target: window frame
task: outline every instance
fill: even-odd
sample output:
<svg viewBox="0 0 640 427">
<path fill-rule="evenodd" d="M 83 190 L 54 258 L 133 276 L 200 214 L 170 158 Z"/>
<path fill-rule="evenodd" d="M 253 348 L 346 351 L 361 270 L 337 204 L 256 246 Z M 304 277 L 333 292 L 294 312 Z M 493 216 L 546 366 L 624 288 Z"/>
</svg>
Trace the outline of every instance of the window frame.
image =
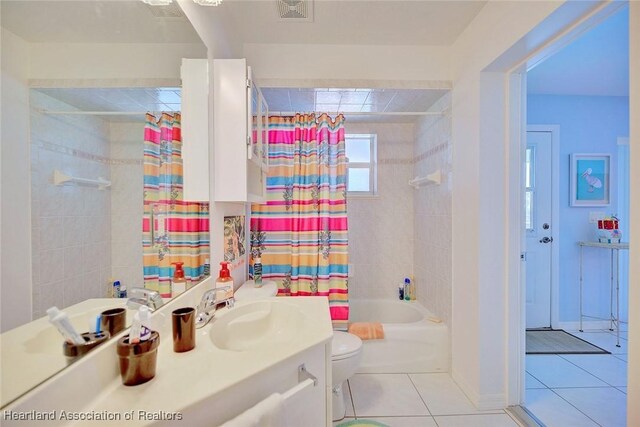
<svg viewBox="0 0 640 427">
<path fill-rule="evenodd" d="M 347 163 L 347 197 L 372 197 L 377 196 L 377 168 L 378 164 L 377 157 L 377 134 L 367 133 L 350 133 L 345 135 L 345 156 Z M 349 139 L 365 139 L 369 141 L 370 158 L 370 162 L 351 162 L 346 155 L 346 149 Z M 355 191 L 349 189 L 349 176 L 351 169 L 366 169 L 369 168 L 369 190 L 365 191 Z"/>
</svg>

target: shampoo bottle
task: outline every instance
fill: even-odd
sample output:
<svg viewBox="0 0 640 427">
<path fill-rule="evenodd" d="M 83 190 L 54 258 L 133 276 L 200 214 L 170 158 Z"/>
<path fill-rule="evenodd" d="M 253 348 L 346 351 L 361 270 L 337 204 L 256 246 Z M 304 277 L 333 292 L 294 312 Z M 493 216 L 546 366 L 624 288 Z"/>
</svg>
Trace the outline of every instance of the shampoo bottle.
<svg viewBox="0 0 640 427">
<path fill-rule="evenodd" d="M 204 275 L 206 276 L 210 276 L 210 259 L 208 258 L 206 258 L 204 265 Z"/>
<path fill-rule="evenodd" d="M 404 279 L 404 300 L 409 302 L 410 298 L 411 286 L 411 282 L 409 278 L 408 277 Z"/>
<path fill-rule="evenodd" d="M 228 268 L 228 262 L 224 261 L 220 263 L 221 269 L 218 277 L 216 281 L 216 288 L 230 286 L 230 290 L 226 290 L 224 294 L 221 293 L 217 296 L 221 299 L 228 299 L 233 297 L 233 280 L 231 277 L 230 272 Z"/>
<path fill-rule="evenodd" d="M 257 287 L 261 287 L 262 285 L 262 266 L 261 259 L 260 257 L 256 257 L 254 262 L 253 269 L 254 286 Z"/>
<path fill-rule="evenodd" d="M 184 263 L 182 262 L 176 262 L 171 264 L 176 266 L 175 267 L 174 275 L 172 280 L 171 289 L 171 296 L 172 298 L 177 296 L 185 291 L 186 291 L 186 280 L 184 276 L 184 271 L 182 267 Z"/>
</svg>

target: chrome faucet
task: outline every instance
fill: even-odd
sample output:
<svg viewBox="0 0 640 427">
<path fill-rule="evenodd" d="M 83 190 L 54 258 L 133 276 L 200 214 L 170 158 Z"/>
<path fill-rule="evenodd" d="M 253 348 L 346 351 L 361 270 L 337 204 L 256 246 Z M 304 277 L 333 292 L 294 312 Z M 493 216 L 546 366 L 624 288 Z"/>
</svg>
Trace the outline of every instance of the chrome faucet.
<svg viewBox="0 0 640 427">
<path fill-rule="evenodd" d="M 213 318 L 219 304 L 225 303 L 225 307 L 233 307 L 235 301 L 233 296 L 219 301 L 217 298 L 217 293 L 219 292 L 232 290 L 232 286 L 225 286 L 208 290 L 203 295 L 197 309 L 197 313 L 195 323 L 196 328 L 203 328 Z"/>
<path fill-rule="evenodd" d="M 163 305 L 163 300 L 159 293 L 155 291 L 143 288 L 131 288 L 129 291 L 129 297 L 127 301 L 127 307 L 129 308 L 136 309 L 143 305 L 148 307 L 151 311 L 155 311 Z"/>
</svg>

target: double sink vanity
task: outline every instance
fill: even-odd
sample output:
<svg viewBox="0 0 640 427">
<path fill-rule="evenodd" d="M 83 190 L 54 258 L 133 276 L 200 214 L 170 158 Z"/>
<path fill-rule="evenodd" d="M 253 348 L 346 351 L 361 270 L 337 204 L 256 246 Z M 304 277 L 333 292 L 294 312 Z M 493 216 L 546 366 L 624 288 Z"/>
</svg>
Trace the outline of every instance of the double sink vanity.
<svg viewBox="0 0 640 427">
<path fill-rule="evenodd" d="M 128 425 L 172 425 L 180 422 L 190 426 L 215 426 L 220 425 L 253 407 L 274 393 L 282 393 L 285 416 L 291 425 L 328 426 L 331 421 L 331 340 L 333 334 L 327 301 L 325 297 L 271 298 L 255 300 L 238 298 L 233 306 L 219 308 L 207 324 L 196 330 L 196 344 L 193 350 L 182 353 L 173 352 L 171 317 L 172 311 L 184 307 L 197 307 L 206 291 L 213 287 L 213 279 L 209 278 L 166 304 L 152 314 L 152 326 L 160 335 L 155 378 L 137 386 L 122 385 L 115 342 L 128 331 L 123 331 L 49 379 L 2 408 L 4 425 L 26 425 L 17 417 L 28 416 L 45 425 L 94 425 L 98 422 L 104 425 L 124 423 Z M 19 360 L 15 360 L 13 372 L 3 372 L 3 401 L 6 387 L 25 376 Z M 111 308 L 126 301 L 100 299 L 86 302 L 94 311 L 102 303 Z M 30 323 L 46 322 L 48 328 L 40 334 L 58 333 L 44 318 Z M 71 319 L 81 315 L 79 307 L 67 311 Z M 62 340 L 58 334 L 59 350 L 61 355 Z M 46 356 L 40 355 L 42 362 L 46 364 Z M 10 343 L 3 338 L 3 347 Z"/>
</svg>

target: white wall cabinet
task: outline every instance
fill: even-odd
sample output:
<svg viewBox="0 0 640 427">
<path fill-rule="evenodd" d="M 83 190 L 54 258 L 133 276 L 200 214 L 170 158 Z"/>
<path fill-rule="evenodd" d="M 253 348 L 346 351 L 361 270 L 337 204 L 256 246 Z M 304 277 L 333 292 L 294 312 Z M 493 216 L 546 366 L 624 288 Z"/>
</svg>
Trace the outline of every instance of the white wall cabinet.
<svg viewBox="0 0 640 427">
<path fill-rule="evenodd" d="M 220 202 L 264 202 L 266 198 L 266 178 L 268 170 L 268 107 L 260 90 L 253 82 L 250 67 L 248 67 L 245 59 L 223 59 L 213 61 L 213 83 L 214 109 L 213 113 L 214 133 L 213 155 L 214 159 L 214 200 Z"/>
<path fill-rule="evenodd" d="M 182 117 L 181 130 L 182 134 L 183 182 L 184 200 L 191 201 L 209 201 L 210 197 L 209 152 L 209 82 L 208 59 L 189 59 L 183 58 L 181 67 L 182 93 L 181 105 Z"/>
</svg>

